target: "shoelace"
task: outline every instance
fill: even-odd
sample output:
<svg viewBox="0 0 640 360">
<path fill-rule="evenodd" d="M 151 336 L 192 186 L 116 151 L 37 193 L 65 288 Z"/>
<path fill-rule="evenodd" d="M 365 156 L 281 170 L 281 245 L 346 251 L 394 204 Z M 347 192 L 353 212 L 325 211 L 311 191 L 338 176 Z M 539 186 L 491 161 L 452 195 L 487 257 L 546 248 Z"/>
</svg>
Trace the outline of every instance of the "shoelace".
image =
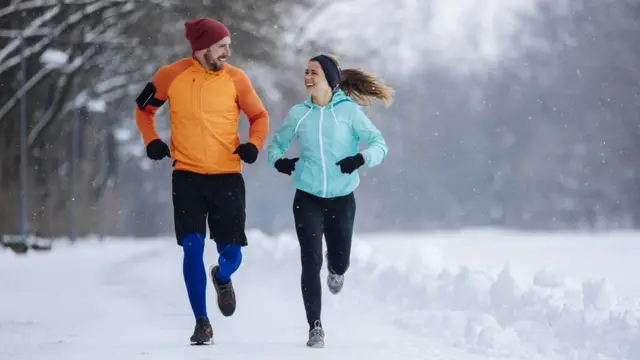
<svg viewBox="0 0 640 360">
<path fill-rule="evenodd" d="M 331 274 L 329 275 L 329 279 L 330 281 L 332 286 L 339 286 L 342 280 L 342 276 L 341 275 Z"/>
<path fill-rule="evenodd" d="M 203 332 L 208 331 L 209 325 L 205 320 L 201 320 L 197 322 L 196 327 L 196 331 L 201 332 Z"/>
<path fill-rule="evenodd" d="M 317 319 L 314 323 L 314 325 L 315 327 L 310 331 L 311 337 L 320 336 L 324 335 L 323 334 L 323 329 L 320 327 L 319 322 Z"/>
<path fill-rule="evenodd" d="M 229 302 L 233 300 L 233 294 L 231 286 L 228 284 L 224 285 L 220 285 L 220 297 L 221 301 L 225 303 Z"/>
</svg>

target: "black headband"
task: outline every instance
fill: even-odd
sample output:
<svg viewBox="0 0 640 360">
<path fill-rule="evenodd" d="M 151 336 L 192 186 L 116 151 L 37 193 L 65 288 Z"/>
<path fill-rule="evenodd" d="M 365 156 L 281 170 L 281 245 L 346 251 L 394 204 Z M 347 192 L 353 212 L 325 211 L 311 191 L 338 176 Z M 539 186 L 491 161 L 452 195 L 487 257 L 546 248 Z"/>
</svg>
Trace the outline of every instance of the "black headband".
<svg viewBox="0 0 640 360">
<path fill-rule="evenodd" d="M 324 73 L 327 80 L 328 84 L 332 90 L 336 89 L 340 82 L 341 75 L 341 71 L 332 59 L 325 55 L 319 55 L 312 58 L 311 60 L 319 63 Z"/>
</svg>

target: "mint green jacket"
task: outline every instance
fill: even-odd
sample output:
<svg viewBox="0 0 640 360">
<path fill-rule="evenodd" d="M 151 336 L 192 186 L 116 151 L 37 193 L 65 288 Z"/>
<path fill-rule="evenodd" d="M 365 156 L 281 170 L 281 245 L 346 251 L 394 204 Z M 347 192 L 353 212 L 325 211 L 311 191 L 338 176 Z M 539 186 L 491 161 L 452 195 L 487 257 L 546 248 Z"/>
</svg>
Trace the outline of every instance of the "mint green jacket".
<svg viewBox="0 0 640 360">
<path fill-rule="evenodd" d="M 310 95 L 304 102 L 295 105 L 290 109 L 282 125 L 276 130 L 267 150 L 269 165 L 273 166 L 278 159 L 282 158 L 295 139 L 300 147 L 299 157 L 291 181 L 292 187 L 320 197 L 326 198 L 346 195 L 354 191 L 359 186 L 360 180 L 357 170 L 350 174 L 343 174 L 336 163 L 344 158 L 358 153 L 361 140 L 367 145 L 360 153 L 364 156 L 366 166 L 371 167 L 379 165 L 387 155 L 388 147 L 381 133 L 365 114 L 361 106 L 345 95 L 343 91 L 337 90 L 328 106 L 321 107 L 312 103 Z"/>
</svg>

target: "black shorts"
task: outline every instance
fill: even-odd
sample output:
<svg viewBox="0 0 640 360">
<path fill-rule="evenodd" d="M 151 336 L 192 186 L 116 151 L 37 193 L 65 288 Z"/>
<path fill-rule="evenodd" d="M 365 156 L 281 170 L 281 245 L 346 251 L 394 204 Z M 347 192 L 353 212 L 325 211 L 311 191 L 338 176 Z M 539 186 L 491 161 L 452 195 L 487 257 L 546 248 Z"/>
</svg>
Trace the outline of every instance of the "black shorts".
<svg viewBox="0 0 640 360">
<path fill-rule="evenodd" d="M 247 240 L 245 229 L 246 214 L 245 209 L 245 183 L 241 173 L 205 175 L 181 170 L 175 170 L 172 175 L 172 182 L 175 232 L 178 245 L 180 245 L 184 236 L 191 233 L 196 233 L 206 234 L 208 224 L 210 237 L 217 243 L 222 244 L 247 246 Z"/>
</svg>

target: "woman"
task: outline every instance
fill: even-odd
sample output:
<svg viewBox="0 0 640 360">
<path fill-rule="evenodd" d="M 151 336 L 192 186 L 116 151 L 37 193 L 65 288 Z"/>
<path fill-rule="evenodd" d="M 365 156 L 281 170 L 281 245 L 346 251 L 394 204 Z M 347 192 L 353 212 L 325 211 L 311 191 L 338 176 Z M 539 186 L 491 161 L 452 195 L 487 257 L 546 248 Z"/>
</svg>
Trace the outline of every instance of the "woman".
<svg viewBox="0 0 640 360">
<path fill-rule="evenodd" d="M 371 122 L 360 105 L 370 105 L 373 97 L 387 103 L 392 100 L 390 88 L 382 84 L 375 76 L 356 69 L 340 69 L 336 59 L 326 55 L 319 55 L 309 60 L 304 79 L 305 86 L 309 94 L 305 101 L 292 107 L 268 147 L 269 163 L 282 173 L 292 176 L 292 185 L 297 189 L 293 201 L 293 210 L 297 236 L 300 244 L 302 269 L 301 282 L 303 299 L 309 328 L 308 347 L 324 347 L 324 334 L 321 321 L 321 294 L 322 238 L 324 234 L 327 247 L 328 288 L 335 295 L 342 289 L 345 273 L 349 267 L 352 236 L 356 206 L 353 192 L 360 185 L 357 169 L 364 165 L 371 167 L 379 165 L 387 154 L 388 148 L 380 132 Z M 299 157 L 285 159 L 284 154 L 296 138 L 300 146 Z M 359 152 L 360 139 L 368 146 Z"/>
</svg>

